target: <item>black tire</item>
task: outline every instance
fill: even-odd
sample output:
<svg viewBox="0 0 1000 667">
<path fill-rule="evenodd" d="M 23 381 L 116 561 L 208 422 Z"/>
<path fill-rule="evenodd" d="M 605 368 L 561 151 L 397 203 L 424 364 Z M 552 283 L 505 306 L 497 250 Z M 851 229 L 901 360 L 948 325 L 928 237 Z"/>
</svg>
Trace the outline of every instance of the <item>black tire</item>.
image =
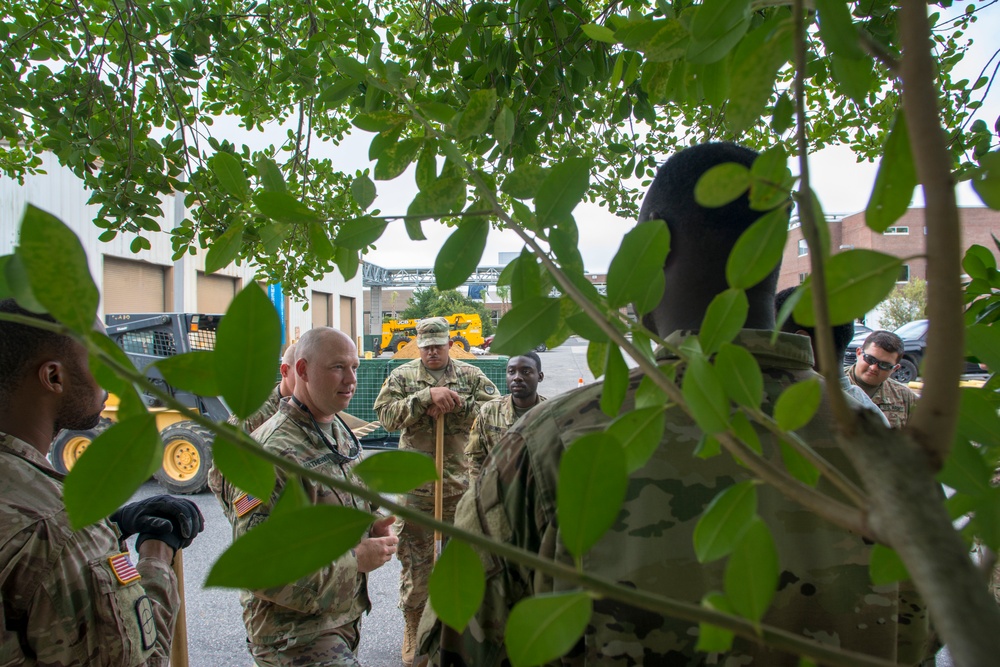
<svg viewBox="0 0 1000 667">
<path fill-rule="evenodd" d="M 536 353 L 540 353 L 544 352 L 548 349 L 547 348 L 546 344 L 542 343 L 535 347 L 534 350 Z"/>
<path fill-rule="evenodd" d="M 49 452 L 49 458 L 54 469 L 60 473 L 67 474 L 92 441 L 101 433 L 109 428 L 112 423 L 108 418 L 101 418 L 99 424 L 92 429 L 82 430 L 61 430 L 52 441 Z"/>
<path fill-rule="evenodd" d="M 164 428 L 160 433 L 164 446 L 164 456 L 162 465 L 154 476 L 161 486 L 170 493 L 185 495 L 200 493 L 207 488 L 208 474 L 212 464 L 212 447 L 213 433 L 192 421 L 181 421 Z"/>
<path fill-rule="evenodd" d="M 904 384 L 916 380 L 918 376 L 918 369 L 916 364 L 909 359 L 904 358 L 899 361 L 900 367 L 892 375 L 893 379 Z"/>
<path fill-rule="evenodd" d="M 405 337 L 394 340 L 390 345 L 390 350 L 394 353 L 398 352 L 401 348 L 405 346 L 409 343 L 411 339 L 406 337 Z"/>
<path fill-rule="evenodd" d="M 469 351 L 471 346 L 468 340 L 461 336 L 457 336 L 451 339 L 455 343 L 459 345 L 467 352 Z"/>
</svg>

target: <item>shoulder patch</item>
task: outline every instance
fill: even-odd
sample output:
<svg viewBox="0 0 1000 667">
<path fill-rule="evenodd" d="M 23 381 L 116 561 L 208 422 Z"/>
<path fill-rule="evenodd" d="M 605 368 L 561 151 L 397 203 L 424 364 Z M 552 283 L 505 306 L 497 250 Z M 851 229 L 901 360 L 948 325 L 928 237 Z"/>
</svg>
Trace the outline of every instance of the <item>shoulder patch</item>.
<svg viewBox="0 0 1000 667">
<path fill-rule="evenodd" d="M 112 571 L 119 583 L 123 585 L 139 580 L 141 576 L 131 562 L 128 553 L 119 553 L 121 554 L 109 557 L 108 561 Z"/>
<path fill-rule="evenodd" d="M 151 650 L 155 645 L 157 637 L 157 632 L 152 605 L 148 596 L 143 595 L 135 602 L 135 610 L 138 622 L 143 650 Z"/>
<path fill-rule="evenodd" d="M 495 393 L 496 393 L 496 388 L 492 384 L 485 386 L 485 393 L 491 395 Z"/>
<path fill-rule="evenodd" d="M 261 504 L 261 500 L 243 492 L 234 502 L 234 509 L 238 517 L 241 517 L 248 513 Z"/>
</svg>

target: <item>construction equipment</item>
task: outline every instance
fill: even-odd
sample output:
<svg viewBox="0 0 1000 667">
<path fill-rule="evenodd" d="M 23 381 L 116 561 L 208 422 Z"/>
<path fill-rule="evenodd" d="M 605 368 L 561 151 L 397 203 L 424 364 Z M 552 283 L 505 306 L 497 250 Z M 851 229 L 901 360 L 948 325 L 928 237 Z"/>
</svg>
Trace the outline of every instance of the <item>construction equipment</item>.
<svg viewBox="0 0 1000 667">
<path fill-rule="evenodd" d="M 467 351 L 472 347 L 483 347 L 485 343 L 482 322 L 480 315 L 476 313 L 456 313 L 443 317 L 449 324 L 451 331 L 451 340 Z M 383 323 L 381 340 L 376 353 L 386 350 L 397 352 L 416 336 L 417 319 L 404 319 L 402 320 L 389 320 Z"/>
<path fill-rule="evenodd" d="M 139 370 L 144 371 L 148 380 L 195 412 L 218 423 L 230 418 L 230 411 L 220 397 L 199 396 L 173 387 L 167 383 L 153 364 L 160 359 L 195 350 L 212 350 L 215 346 L 215 334 L 222 315 L 179 313 L 155 313 L 151 314 L 108 314 L 105 319 L 107 334 L 126 354 Z M 154 415 L 164 446 L 163 465 L 154 475 L 158 482 L 171 493 L 182 494 L 199 493 L 207 487 L 207 476 L 212 463 L 212 432 L 193 421 L 183 412 L 166 407 L 154 396 L 143 393 L 142 398 Z M 113 395 L 108 398 L 99 426 L 85 431 L 59 431 L 50 448 L 50 459 L 55 469 L 61 472 L 68 472 L 93 440 L 117 419 L 118 399 Z"/>
</svg>

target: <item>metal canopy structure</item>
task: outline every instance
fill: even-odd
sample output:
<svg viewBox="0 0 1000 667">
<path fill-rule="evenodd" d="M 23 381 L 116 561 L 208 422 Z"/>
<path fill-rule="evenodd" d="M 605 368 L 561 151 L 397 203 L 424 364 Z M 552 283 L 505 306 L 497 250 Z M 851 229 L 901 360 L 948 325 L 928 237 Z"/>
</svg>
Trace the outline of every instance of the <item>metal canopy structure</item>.
<svg viewBox="0 0 1000 667">
<path fill-rule="evenodd" d="M 435 276 L 432 268 L 409 268 L 387 269 L 366 261 L 363 265 L 362 276 L 363 287 L 422 287 L 435 285 Z M 495 285 L 504 267 L 500 266 L 481 266 L 467 279 L 466 283 Z"/>
</svg>

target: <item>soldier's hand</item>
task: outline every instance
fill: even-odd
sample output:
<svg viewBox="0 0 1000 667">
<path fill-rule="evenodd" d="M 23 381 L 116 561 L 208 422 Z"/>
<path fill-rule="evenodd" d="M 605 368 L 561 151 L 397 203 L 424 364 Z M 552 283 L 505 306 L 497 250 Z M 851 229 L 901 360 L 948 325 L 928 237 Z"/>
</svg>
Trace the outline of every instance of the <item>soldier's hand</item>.
<svg viewBox="0 0 1000 667">
<path fill-rule="evenodd" d="M 462 400 L 458 393 L 446 387 L 434 387 L 430 389 L 431 397 L 434 405 L 438 410 L 438 414 L 430 416 L 436 416 L 453 411 L 462 405 Z"/>
<path fill-rule="evenodd" d="M 391 529 L 395 521 L 395 516 L 386 516 L 374 522 L 372 527 L 369 532 L 369 537 L 382 537 L 392 535 Z"/>
<path fill-rule="evenodd" d="M 380 567 L 390 560 L 397 550 L 398 537 L 392 534 L 382 537 L 372 537 L 364 539 L 359 543 L 355 550 L 359 572 L 368 573 Z"/>
<path fill-rule="evenodd" d="M 117 524 L 124 538 L 134 534 L 139 534 L 136 544 L 137 550 L 146 539 L 153 539 L 165 542 L 175 550 L 188 547 L 196 536 L 204 529 L 204 519 L 198 507 L 191 501 L 166 495 L 160 495 L 124 506 L 111 515 L 110 519 Z"/>
</svg>

